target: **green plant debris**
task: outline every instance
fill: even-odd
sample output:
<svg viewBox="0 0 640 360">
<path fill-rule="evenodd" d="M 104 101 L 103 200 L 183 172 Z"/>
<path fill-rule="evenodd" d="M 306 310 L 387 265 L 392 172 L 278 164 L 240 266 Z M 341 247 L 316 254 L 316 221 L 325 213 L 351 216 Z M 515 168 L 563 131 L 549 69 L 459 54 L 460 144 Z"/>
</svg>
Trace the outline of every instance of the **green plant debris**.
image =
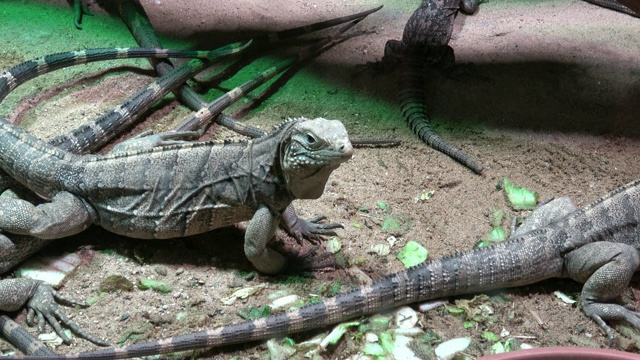
<svg viewBox="0 0 640 360">
<path fill-rule="evenodd" d="M 342 286 L 341 280 L 338 278 L 332 282 L 328 283 L 327 282 L 323 282 L 315 293 L 317 294 L 321 294 L 324 296 L 328 297 L 332 297 L 336 295 L 340 292 L 341 284 Z"/>
<path fill-rule="evenodd" d="M 378 343 L 366 343 L 362 350 L 363 353 L 370 356 L 380 357 L 384 357 L 388 355 L 384 348 Z"/>
<path fill-rule="evenodd" d="M 499 342 L 499 341 L 492 345 L 491 349 L 493 354 L 497 354 L 518 350 L 518 347 L 516 342 L 515 339 L 511 338 L 504 342 Z"/>
<path fill-rule="evenodd" d="M 429 190 L 431 191 L 424 192 L 422 193 L 418 196 L 414 198 L 414 202 L 416 203 L 420 203 L 425 202 L 431 198 L 432 198 L 435 193 L 435 190 Z"/>
<path fill-rule="evenodd" d="M 142 290 L 146 290 L 151 289 L 157 292 L 165 294 L 172 291 L 171 287 L 165 282 L 156 280 L 148 279 L 138 279 L 138 283 L 137 285 L 138 289 Z"/>
<path fill-rule="evenodd" d="M 244 320 L 254 320 L 259 318 L 263 318 L 271 315 L 271 308 L 268 306 L 264 306 L 261 308 L 254 306 L 248 307 L 237 311 L 236 314 Z"/>
<path fill-rule="evenodd" d="M 462 299 L 456 299 L 455 304 L 457 309 L 462 310 L 465 320 L 470 320 L 479 323 L 490 323 L 494 321 L 493 316 L 492 316 L 494 312 L 491 306 L 491 299 L 486 295 L 479 295 L 470 300 Z"/>
<path fill-rule="evenodd" d="M 330 253 L 334 254 L 340 251 L 342 247 L 342 241 L 339 237 L 335 236 L 332 236 L 326 243 L 326 250 Z"/>
<path fill-rule="evenodd" d="M 515 210 L 531 210 L 535 208 L 539 200 L 539 194 L 536 192 L 513 184 L 505 177 L 503 181 L 504 185 L 504 193 L 507 200 L 510 206 Z"/>
<path fill-rule="evenodd" d="M 511 338 L 504 342 L 504 347 L 507 352 L 510 351 L 518 350 L 519 348 L 515 339 L 513 338 Z"/>
<path fill-rule="evenodd" d="M 507 238 L 506 231 L 501 227 L 495 227 L 490 230 L 490 232 L 485 236 L 484 240 L 491 243 L 499 242 L 503 241 Z"/>
<path fill-rule="evenodd" d="M 379 334 L 379 341 L 380 345 L 384 348 L 387 353 L 391 353 L 393 351 L 394 345 L 394 340 L 391 334 L 387 331 L 386 331 Z"/>
<path fill-rule="evenodd" d="M 463 309 L 447 306 L 445 307 L 448 312 L 454 315 L 460 315 L 464 314 L 465 311 Z"/>
<path fill-rule="evenodd" d="M 569 296 L 559 291 L 555 291 L 554 294 L 554 295 L 565 303 L 569 304 L 573 304 L 576 303 L 576 300 L 571 299 Z"/>
<path fill-rule="evenodd" d="M 377 205 L 378 208 L 387 212 L 388 213 L 392 212 L 391 211 L 391 207 L 388 204 L 383 201 L 378 201 L 376 205 Z"/>
<path fill-rule="evenodd" d="M 491 347 L 491 352 L 494 354 L 500 354 L 506 352 L 506 350 L 504 346 L 501 342 L 495 342 Z"/>
<path fill-rule="evenodd" d="M 491 342 L 496 342 L 500 340 L 500 336 L 490 331 L 485 331 L 482 333 L 482 337 Z"/>
<path fill-rule="evenodd" d="M 347 331 L 349 327 L 359 326 L 361 322 L 355 321 L 341 324 L 337 326 L 333 329 L 329 335 L 328 335 L 321 341 L 320 346 L 321 348 L 325 348 L 329 345 L 333 345 L 337 343 Z"/>
<path fill-rule="evenodd" d="M 86 302 L 88 305 L 92 305 L 96 303 L 106 297 L 106 293 L 102 292 L 97 296 L 94 296 L 87 299 Z"/>
<path fill-rule="evenodd" d="M 388 330 L 390 328 L 391 322 L 393 318 L 389 316 L 378 315 L 371 318 L 368 324 L 369 328 L 376 332 L 380 332 Z"/>
<path fill-rule="evenodd" d="M 406 269 L 407 268 L 417 265 L 423 262 L 427 259 L 428 255 L 428 250 L 418 243 L 414 241 L 408 241 L 406 245 L 400 250 L 397 256 L 397 259 L 402 262 Z"/>
<path fill-rule="evenodd" d="M 494 227 L 500 227 L 505 217 L 506 216 L 504 211 L 502 210 L 496 209 L 494 208 L 491 215 L 491 226 Z"/>
<path fill-rule="evenodd" d="M 352 226 L 355 228 L 359 229 L 363 226 L 361 224 L 356 222 L 352 222 Z"/>
<path fill-rule="evenodd" d="M 295 341 L 292 339 L 288 337 L 287 337 L 282 340 L 282 344 L 286 346 L 293 347 L 295 346 Z"/>
<path fill-rule="evenodd" d="M 407 214 L 393 214 L 389 214 L 384 217 L 383 222 L 381 228 L 382 231 L 399 236 L 405 233 L 413 227 L 413 223 L 410 219 L 410 216 Z"/>
<path fill-rule="evenodd" d="M 463 328 L 465 329 L 469 329 L 474 327 L 478 324 L 475 321 L 467 320 L 463 322 Z"/>
</svg>

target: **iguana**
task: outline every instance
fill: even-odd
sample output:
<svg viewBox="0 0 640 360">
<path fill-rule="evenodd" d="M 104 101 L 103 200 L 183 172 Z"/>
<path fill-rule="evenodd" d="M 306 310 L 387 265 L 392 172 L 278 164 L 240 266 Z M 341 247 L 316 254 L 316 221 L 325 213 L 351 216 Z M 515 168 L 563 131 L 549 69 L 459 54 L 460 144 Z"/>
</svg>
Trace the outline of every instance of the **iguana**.
<svg viewBox="0 0 640 360">
<path fill-rule="evenodd" d="M 90 124 L 84 125 L 70 134 L 51 139 L 50 144 L 75 153 L 86 153 L 97 149 L 131 123 L 134 118 L 177 85 L 204 67 L 208 63 L 192 60 L 167 74 L 122 104 Z M 106 59 L 147 56 L 164 57 L 174 54 L 181 56 L 201 56 L 209 58 L 224 54 L 220 51 L 215 52 L 184 52 L 149 49 L 101 49 L 78 52 L 70 52 L 52 55 L 18 65 L 0 75 L 0 100 L 17 86 L 36 76 L 65 66 Z M 0 298 L 5 298 L 3 311 L 18 308 L 29 299 L 29 310 L 30 316 L 34 312 L 47 319 L 66 343 L 70 342 L 51 315 L 55 315 L 61 322 L 73 329 L 82 337 L 101 345 L 106 344 L 81 331 L 56 309 L 54 296 L 58 299 L 57 295 L 50 287 L 37 281 L 25 279 L 0 281 Z M 364 12 L 270 34 L 254 38 L 252 44 L 262 46 L 273 44 L 280 40 L 323 29 L 332 26 L 351 21 L 352 23 L 337 33 L 340 34 L 372 12 L 377 11 L 379 7 Z M 4 249 L 0 263 L 0 273 L 6 271 L 45 245 L 47 241 L 31 237 L 12 235 L 13 247 Z M 284 214 L 283 220 L 286 224 L 286 228 L 300 240 L 304 237 L 315 237 L 319 235 L 334 234 L 332 230 L 340 224 L 322 224 L 298 219 L 291 206 Z M 270 77 L 276 75 L 281 69 L 274 68 L 243 85 L 230 91 L 211 104 L 201 102 L 203 107 L 209 106 L 208 117 L 202 117 L 198 120 L 208 121 L 232 102 Z M 389 145 L 390 140 L 360 139 L 356 143 Z M 249 135 L 265 135 L 262 130 L 241 125 L 249 131 Z M 223 125 L 238 129 L 238 124 L 232 121 L 224 121 Z M 227 51 L 239 52 L 242 48 L 229 46 Z M 322 50 L 322 46 L 313 46 L 305 54 L 313 53 L 313 49 Z M 79 304 L 66 299 L 70 303 L 75 305 Z M 9 293 L 11 301 L 7 303 Z"/>
<path fill-rule="evenodd" d="M 591 3 L 597 5 L 604 7 L 627 14 L 636 17 L 640 17 L 640 3 L 636 0 L 584 0 Z"/>
<path fill-rule="evenodd" d="M 59 148 L 79 154 L 89 153 L 99 148 L 130 125 L 135 118 L 174 88 L 207 66 L 208 62 L 187 62 L 186 63 L 157 80 L 114 109 L 104 114 L 90 124 L 84 125 L 68 134 L 53 138 L 49 142 Z M 151 57 L 161 58 L 169 56 L 184 57 L 205 57 L 210 60 L 242 51 L 243 47 L 234 45 L 211 51 L 178 51 L 159 49 L 118 48 L 110 49 L 97 49 L 60 53 L 21 63 L 0 74 L 0 100 L 5 98 L 12 90 L 34 77 L 68 66 L 97 61 L 120 58 Z M 81 337 L 105 347 L 106 343 L 81 330 L 57 309 L 56 301 L 81 306 L 87 305 L 59 296 L 50 286 L 39 281 L 24 278 L 0 280 L 0 311 L 14 311 L 28 302 L 30 324 L 37 314 L 39 327 L 42 332 L 45 320 L 50 323 L 66 344 L 71 340 L 65 335 L 56 319 L 73 330 Z M 0 273 L 4 273 L 46 245 L 50 241 L 27 236 L 16 235 L 8 242 L 0 242 Z M 4 191 L 10 186 L 15 187 L 15 181 L 2 171 L 0 177 L 0 191 Z M 4 332 L 18 333 L 20 329 L 3 329 Z M 17 341 L 24 337 L 13 338 Z"/>
<path fill-rule="evenodd" d="M 426 300 L 487 291 L 492 289 L 523 286 L 551 278 L 570 278 L 584 284 L 580 298 L 583 311 L 604 330 L 612 343 L 614 334 L 605 321 L 612 320 L 625 320 L 640 330 L 640 313 L 611 302 L 623 292 L 640 263 L 639 247 L 640 201 L 640 179 L 621 187 L 580 209 L 576 209 L 568 198 L 557 199 L 537 209 L 509 240 L 489 246 L 458 253 L 424 263 L 385 277 L 373 283 L 301 308 L 259 319 L 155 341 L 141 343 L 121 348 L 114 348 L 67 355 L 48 356 L 41 359 L 119 359 L 169 353 L 207 347 L 217 347 L 268 339 L 322 327 L 390 308 Z M 6 359 L 40 359 L 27 356 Z"/>
<path fill-rule="evenodd" d="M 425 68 L 449 66 L 455 62 L 454 51 L 448 44 L 452 34 L 454 18 L 459 10 L 466 14 L 474 14 L 477 10 L 482 0 L 423 0 L 420 5 L 411 16 L 405 25 L 402 40 L 390 40 L 386 43 L 382 66 L 387 69 L 399 66 L 398 84 L 399 88 L 398 96 L 403 116 L 413 131 L 422 140 L 435 149 L 451 157 L 476 173 L 482 173 L 483 167 L 467 154 L 443 139 L 432 129 L 424 102 L 425 96 Z M 635 16 L 640 16 L 640 6 L 636 0 L 626 0 L 622 1 L 610 0 L 585 0 L 592 3 Z"/>
<path fill-rule="evenodd" d="M 103 146 L 111 139 L 129 126 L 137 117 L 174 88 L 207 66 L 207 62 L 189 62 L 154 82 L 120 105 L 101 116 L 93 122 L 80 127 L 70 133 L 53 138 L 48 142 L 57 147 L 78 154 L 86 154 Z M 239 52 L 244 48 L 234 45 L 211 51 L 179 51 L 144 48 L 93 49 L 55 54 L 21 63 L 0 74 L 0 100 L 4 99 L 10 91 L 36 76 L 68 66 L 97 61 L 120 58 L 153 57 L 160 58 L 168 56 L 183 57 L 205 57 L 211 59 Z M 32 241 L 20 241 L 20 249 L 15 248 L 12 244 L 0 243 L 0 247 L 3 251 L 0 261 L 0 273 L 5 272 L 42 246 L 42 242 L 38 240 Z M 5 191 L 15 181 L 4 172 L 0 172 L 0 191 Z"/>
<path fill-rule="evenodd" d="M 459 9 L 465 13 L 472 14 L 477 10 L 480 0 L 423 0 L 421 4 L 410 17 L 405 26 L 402 41 L 394 40 L 387 41 L 382 62 L 385 69 L 399 67 L 398 85 L 399 89 L 398 96 L 403 116 L 414 133 L 422 140 L 435 149 L 451 157 L 476 173 L 482 173 L 483 167 L 466 154 L 436 134 L 431 127 L 424 102 L 425 97 L 424 86 L 425 79 L 424 74 L 425 66 L 436 66 L 449 65 L 455 61 L 453 51 L 448 45 L 453 29 L 453 21 Z"/>
<path fill-rule="evenodd" d="M 141 150 L 102 155 L 78 156 L 54 147 L 28 134 L 4 119 L 0 119 L 0 167 L 29 189 L 51 201 L 36 206 L 21 199 L 0 199 L 0 228 L 3 232 L 37 237 L 43 239 L 55 239 L 79 233 L 94 223 L 112 232 L 140 239 L 162 239 L 189 236 L 250 219 L 245 238 L 245 254 L 257 269 L 268 274 L 278 273 L 285 268 L 285 257 L 265 246 L 273 237 L 284 211 L 294 199 L 315 199 L 321 196 L 330 173 L 351 157 L 353 150 L 345 128 L 339 121 L 297 119 L 286 122 L 268 136 L 240 143 L 225 144 L 181 142 L 175 138 L 190 137 L 190 133 L 176 133 L 158 136 L 152 147 L 147 149 L 149 142 L 141 141 Z M 10 241 L 6 236 L 0 235 L 4 243 Z"/>
</svg>

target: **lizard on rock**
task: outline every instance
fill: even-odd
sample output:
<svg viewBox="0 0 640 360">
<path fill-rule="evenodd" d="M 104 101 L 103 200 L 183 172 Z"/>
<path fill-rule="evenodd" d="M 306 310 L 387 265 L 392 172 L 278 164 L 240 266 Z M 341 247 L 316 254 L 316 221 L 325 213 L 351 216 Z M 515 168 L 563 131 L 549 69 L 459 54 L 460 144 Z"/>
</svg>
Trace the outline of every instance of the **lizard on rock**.
<svg viewBox="0 0 640 360">
<path fill-rule="evenodd" d="M 207 347 L 217 347 L 273 338 L 322 327 L 394 307 L 439 298 L 487 291 L 493 289 L 523 286 L 551 278 L 569 278 L 584 284 L 580 298 L 583 312 L 597 323 L 606 333 L 612 345 L 613 333 L 605 321 L 624 320 L 640 330 L 640 314 L 612 301 L 621 294 L 640 265 L 640 179 L 615 190 L 583 208 L 576 209 L 568 198 L 560 198 L 538 208 L 512 236 L 509 240 L 486 247 L 478 248 L 426 262 L 383 278 L 373 283 L 297 309 L 263 318 L 155 341 L 141 343 L 121 348 L 114 348 L 75 354 L 40 357 L 9 357 L 5 359 L 118 359 L 169 353 Z"/>
<path fill-rule="evenodd" d="M 448 65 L 454 62 L 454 56 L 453 51 L 448 45 L 453 29 L 453 22 L 459 8 L 465 13 L 472 14 L 477 10 L 479 4 L 478 0 L 423 0 L 421 4 L 415 11 L 406 23 L 403 34 L 402 41 L 390 40 L 386 43 L 383 61 L 384 66 L 395 67 L 399 65 L 399 96 L 401 112 L 414 133 L 422 140 L 435 149 L 451 157 L 476 173 L 481 174 L 484 168 L 470 157 L 459 149 L 443 139 L 433 131 L 429 120 L 424 102 L 425 97 L 424 86 L 425 77 L 423 73 L 426 66 Z"/>
</svg>

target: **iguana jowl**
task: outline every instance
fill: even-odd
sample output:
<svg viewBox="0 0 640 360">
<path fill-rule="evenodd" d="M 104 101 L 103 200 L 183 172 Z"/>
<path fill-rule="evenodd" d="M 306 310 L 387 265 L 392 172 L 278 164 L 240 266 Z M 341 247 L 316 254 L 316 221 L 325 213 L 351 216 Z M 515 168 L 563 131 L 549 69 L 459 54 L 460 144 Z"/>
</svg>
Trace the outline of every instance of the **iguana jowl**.
<svg viewBox="0 0 640 360">
<path fill-rule="evenodd" d="M 385 309 L 425 300 L 486 291 L 491 289 L 520 286 L 555 277 L 571 278 L 584 284 L 581 297 L 583 311 L 603 328 L 611 340 L 614 336 L 604 320 L 625 320 L 640 329 L 640 314 L 612 302 L 627 286 L 634 272 L 639 267 L 640 179 L 616 190 L 581 209 L 576 209 L 568 198 L 560 198 L 536 210 L 527 221 L 509 240 L 488 247 L 478 248 L 424 263 L 401 272 L 387 276 L 374 283 L 295 310 L 252 321 L 243 322 L 213 329 L 125 347 L 44 358 L 49 359 L 117 359 L 173 352 L 205 347 L 215 347 L 266 339 L 326 326 Z M 28 356 L 19 358 L 42 359 Z"/>
</svg>

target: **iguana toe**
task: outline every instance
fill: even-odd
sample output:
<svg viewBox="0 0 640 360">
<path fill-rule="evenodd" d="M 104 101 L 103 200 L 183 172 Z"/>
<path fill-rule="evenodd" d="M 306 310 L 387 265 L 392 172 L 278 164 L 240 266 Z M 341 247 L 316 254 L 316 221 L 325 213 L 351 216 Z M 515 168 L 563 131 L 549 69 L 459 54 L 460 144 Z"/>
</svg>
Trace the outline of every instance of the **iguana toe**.
<svg viewBox="0 0 640 360">
<path fill-rule="evenodd" d="M 322 236 L 335 236 L 338 234 L 332 229 L 344 228 L 343 224 L 335 223 L 325 223 L 321 221 L 327 220 L 325 216 L 318 216 L 310 219 L 300 219 L 291 230 L 292 235 L 293 235 L 301 245 L 305 239 L 314 244 L 318 244 L 323 240 Z"/>
<path fill-rule="evenodd" d="M 605 332 L 609 340 L 609 347 L 613 346 L 614 342 L 614 333 L 610 326 L 606 324 L 605 320 L 625 320 L 637 329 L 640 330 L 640 313 L 635 311 L 630 310 L 624 306 L 616 304 L 600 303 L 590 303 L 592 304 L 583 305 L 583 309 L 584 313 L 595 321 Z"/>
<path fill-rule="evenodd" d="M 61 338 L 65 344 L 70 344 L 71 340 L 64 332 L 61 324 L 70 329 L 80 337 L 92 342 L 97 345 L 102 346 L 108 346 L 109 344 L 83 331 L 78 325 L 74 323 L 61 312 L 58 307 L 58 303 L 60 303 L 74 306 L 87 307 L 88 305 L 82 302 L 78 302 L 58 295 L 55 290 L 46 284 L 41 283 L 36 290 L 33 296 L 27 304 L 28 311 L 27 316 L 27 322 L 31 327 L 36 323 L 40 332 L 44 332 L 47 322 Z"/>
</svg>

